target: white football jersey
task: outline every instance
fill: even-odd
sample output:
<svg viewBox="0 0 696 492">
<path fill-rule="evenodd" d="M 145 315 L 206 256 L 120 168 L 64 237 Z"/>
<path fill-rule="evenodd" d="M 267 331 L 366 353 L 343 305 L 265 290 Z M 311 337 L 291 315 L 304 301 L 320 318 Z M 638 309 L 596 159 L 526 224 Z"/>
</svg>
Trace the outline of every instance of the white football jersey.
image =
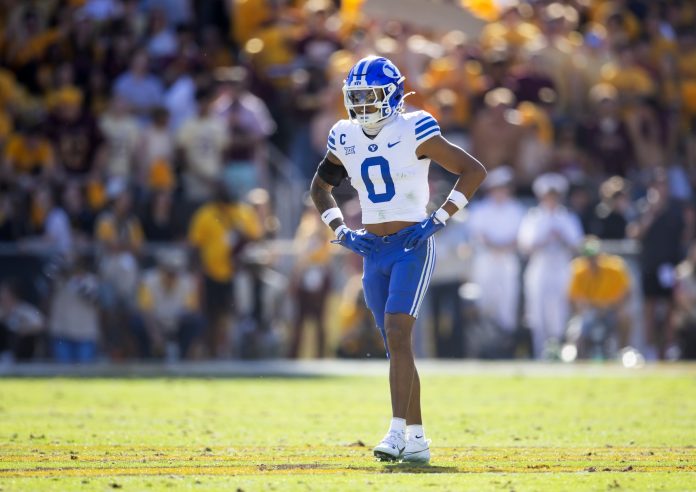
<svg viewBox="0 0 696 492">
<path fill-rule="evenodd" d="M 361 206 L 363 224 L 372 224 L 393 221 L 405 221 L 418 222 L 427 218 L 426 206 L 429 200 L 428 174 L 430 159 L 419 159 L 415 150 L 420 144 L 441 133 L 437 121 L 425 110 L 399 114 L 372 139 L 365 135 L 360 125 L 349 120 L 340 120 L 331 129 L 326 147 L 343 163 L 353 187 L 357 190 Z"/>
</svg>

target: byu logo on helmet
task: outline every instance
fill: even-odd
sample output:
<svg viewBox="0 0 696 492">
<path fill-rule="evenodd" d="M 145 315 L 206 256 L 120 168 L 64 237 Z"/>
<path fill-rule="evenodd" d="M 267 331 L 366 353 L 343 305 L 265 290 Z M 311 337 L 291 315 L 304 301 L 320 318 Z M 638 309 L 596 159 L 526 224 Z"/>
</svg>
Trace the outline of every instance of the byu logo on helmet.
<svg viewBox="0 0 696 492">
<path fill-rule="evenodd" d="M 367 129 L 380 129 L 389 117 L 403 110 L 404 100 L 404 79 L 398 68 L 389 60 L 383 57 L 369 56 L 357 62 L 351 69 L 344 83 L 343 89 L 344 97 L 344 103 L 350 119 L 357 122 Z"/>
<path fill-rule="evenodd" d="M 399 78 L 400 74 L 399 75 L 398 71 L 394 65 L 388 64 L 384 64 L 382 68 L 384 73 L 387 77 L 394 78 Z"/>
</svg>

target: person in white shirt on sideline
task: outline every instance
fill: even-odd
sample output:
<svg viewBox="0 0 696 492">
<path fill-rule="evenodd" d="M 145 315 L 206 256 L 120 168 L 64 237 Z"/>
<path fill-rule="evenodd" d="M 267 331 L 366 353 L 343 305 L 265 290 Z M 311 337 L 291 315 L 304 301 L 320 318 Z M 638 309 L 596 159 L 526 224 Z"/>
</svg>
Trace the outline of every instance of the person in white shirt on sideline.
<svg viewBox="0 0 696 492">
<path fill-rule="evenodd" d="M 582 241 L 583 233 L 579 219 L 561 204 L 568 189 L 568 182 L 561 174 L 547 173 L 538 177 L 534 182 L 532 188 L 539 201 L 538 205 L 527 212 L 521 224 L 518 239 L 520 250 L 529 256 L 529 262 L 524 273 L 525 311 L 526 321 L 532 332 L 533 352 L 535 359 L 553 355 L 554 348 L 561 340 L 570 314 L 566 292 L 570 273 L 570 264 Z"/>
<path fill-rule="evenodd" d="M 520 260 L 517 249 L 517 236 L 525 211 L 523 207 L 512 194 L 513 172 L 508 166 L 502 166 L 491 171 L 482 185 L 487 197 L 471 206 L 469 218 L 469 225 L 474 247 L 474 256 L 472 264 L 472 279 L 480 288 L 479 306 L 481 313 L 507 333 L 512 333 L 517 329 L 520 286 Z"/>
</svg>

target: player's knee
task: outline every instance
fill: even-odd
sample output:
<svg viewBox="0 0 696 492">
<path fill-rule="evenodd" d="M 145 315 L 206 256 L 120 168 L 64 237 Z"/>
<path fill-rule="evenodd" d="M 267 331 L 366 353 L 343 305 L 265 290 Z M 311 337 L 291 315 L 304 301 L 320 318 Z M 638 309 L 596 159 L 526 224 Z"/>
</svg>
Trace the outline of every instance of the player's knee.
<svg viewBox="0 0 696 492">
<path fill-rule="evenodd" d="M 391 326 L 387 325 L 386 330 L 388 345 L 391 353 L 396 353 L 408 350 L 411 348 L 411 343 L 410 330 L 400 326 Z"/>
</svg>

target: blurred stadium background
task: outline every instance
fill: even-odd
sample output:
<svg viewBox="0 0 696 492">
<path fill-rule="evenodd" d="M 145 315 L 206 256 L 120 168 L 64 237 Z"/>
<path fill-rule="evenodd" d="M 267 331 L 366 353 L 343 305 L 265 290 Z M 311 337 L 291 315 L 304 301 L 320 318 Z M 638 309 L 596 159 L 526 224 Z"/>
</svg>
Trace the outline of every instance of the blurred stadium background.
<svg viewBox="0 0 696 492">
<path fill-rule="evenodd" d="M 417 328 L 416 350 L 419 357 L 476 358 L 612 359 L 621 354 L 627 366 L 658 359 L 694 358 L 696 351 L 696 262 L 693 188 L 696 183 L 696 4 L 682 0 L 461 0 L 457 1 L 337 0 L 0 0 L 0 367 L 20 361 L 103 362 L 383 356 L 382 344 L 362 301 L 359 260 L 328 244 L 330 236 L 305 195 L 332 124 L 343 115 L 341 80 L 356 60 L 370 53 L 391 57 L 405 75 L 410 104 L 436 115 L 445 136 L 480 158 L 491 174 L 472 204 L 438 236 L 439 262 Z M 591 237 L 580 244 L 556 246 L 549 264 L 519 231 L 532 209 L 549 194 L 557 194 Z M 433 208 L 447 194 L 453 178 L 433 165 L 430 181 Z M 359 206 L 346 183 L 335 192 L 351 227 L 359 222 Z M 552 229 L 530 226 L 537 245 L 556 241 Z M 592 278 L 590 263 L 605 269 Z"/>
</svg>

